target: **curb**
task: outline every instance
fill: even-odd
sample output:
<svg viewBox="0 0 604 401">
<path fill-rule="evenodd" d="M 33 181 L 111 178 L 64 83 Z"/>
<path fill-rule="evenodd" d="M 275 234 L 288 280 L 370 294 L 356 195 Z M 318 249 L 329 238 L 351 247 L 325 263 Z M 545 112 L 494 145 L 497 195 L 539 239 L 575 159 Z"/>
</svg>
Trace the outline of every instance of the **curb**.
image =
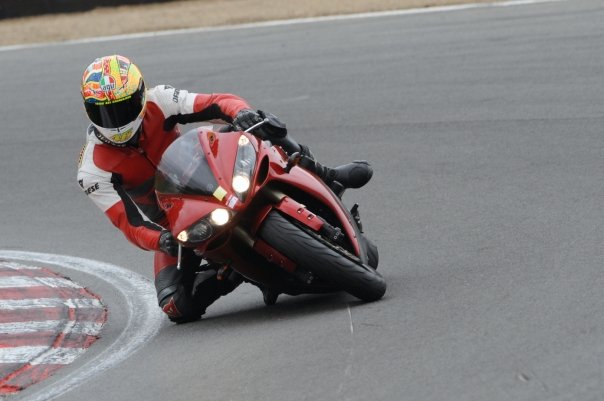
<svg viewBox="0 0 604 401">
<path fill-rule="evenodd" d="M 0 343 L 0 395 L 13 394 L 47 378 L 63 367 L 73 362 L 80 356 L 100 337 L 100 333 L 107 319 L 107 309 L 98 296 L 70 280 L 46 268 L 19 264 L 0 260 Z"/>
</svg>

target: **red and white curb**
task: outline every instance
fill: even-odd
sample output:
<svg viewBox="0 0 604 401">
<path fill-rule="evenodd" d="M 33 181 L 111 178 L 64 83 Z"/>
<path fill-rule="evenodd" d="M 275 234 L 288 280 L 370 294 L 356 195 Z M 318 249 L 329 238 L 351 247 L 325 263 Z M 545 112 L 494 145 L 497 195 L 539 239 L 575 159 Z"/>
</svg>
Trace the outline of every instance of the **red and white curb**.
<svg viewBox="0 0 604 401">
<path fill-rule="evenodd" d="M 63 366 L 71 363 L 82 354 L 99 338 L 100 332 L 107 318 L 107 310 L 96 295 L 70 280 L 61 276 L 46 268 L 0 261 L 0 395 L 12 394 L 47 378 Z"/>
<path fill-rule="evenodd" d="M 156 301 L 155 290 L 150 280 L 124 268 L 97 261 L 67 256 L 28 252 L 0 250 L 0 398 L 45 379 L 80 356 L 96 341 L 107 318 L 107 310 L 98 297 L 78 284 L 53 272 L 50 268 L 57 266 L 93 275 L 95 280 L 102 280 L 120 291 L 127 308 L 128 319 L 120 335 L 101 352 L 97 353 L 80 368 L 53 382 L 52 386 L 41 388 L 27 395 L 27 401 L 44 401 L 56 398 L 96 375 L 118 364 L 140 348 L 157 333 L 164 319 Z M 46 267 L 32 266 L 27 262 L 40 264 Z"/>
</svg>

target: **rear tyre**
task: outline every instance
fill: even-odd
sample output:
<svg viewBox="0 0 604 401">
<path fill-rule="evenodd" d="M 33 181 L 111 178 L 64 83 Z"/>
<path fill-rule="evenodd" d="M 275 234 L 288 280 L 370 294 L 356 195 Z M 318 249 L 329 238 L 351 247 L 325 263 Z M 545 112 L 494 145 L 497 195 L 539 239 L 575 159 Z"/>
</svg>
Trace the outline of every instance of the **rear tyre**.
<svg viewBox="0 0 604 401">
<path fill-rule="evenodd" d="M 315 233 L 298 226 L 285 218 L 280 213 L 273 211 L 267 217 L 260 231 L 260 236 L 271 246 L 292 260 L 299 266 L 310 271 L 336 287 L 341 289 L 364 301 L 374 301 L 382 298 L 386 289 L 386 282 L 379 272 L 365 265 L 357 258 L 341 248 L 331 245 Z"/>
</svg>

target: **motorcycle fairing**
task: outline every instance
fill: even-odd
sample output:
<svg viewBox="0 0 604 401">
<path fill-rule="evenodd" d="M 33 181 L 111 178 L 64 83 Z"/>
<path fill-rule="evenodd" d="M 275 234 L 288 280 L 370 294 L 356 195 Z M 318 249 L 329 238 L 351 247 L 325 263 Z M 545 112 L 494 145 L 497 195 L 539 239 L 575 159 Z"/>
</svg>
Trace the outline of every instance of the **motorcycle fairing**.
<svg viewBox="0 0 604 401">
<path fill-rule="evenodd" d="M 283 184 L 287 187 L 295 188 L 315 199 L 328 208 L 338 220 L 356 255 L 363 261 L 367 259 L 364 249 L 359 242 L 360 233 L 356 224 L 339 199 L 318 177 L 308 171 L 296 166 L 287 171 L 287 155 L 280 149 L 247 133 L 237 132 L 217 133 L 207 127 L 200 127 L 182 136 L 196 138 L 191 145 L 199 148 L 205 163 L 213 175 L 214 185 L 204 193 L 188 194 L 185 202 L 177 194 L 172 195 L 158 192 L 158 198 L 168 217 L 172 231 L 175 235 L 181 231 L 186 229 L 201 216 L 208 214 L 218 207 L 226 207 L 236 212 L 244 209 L 260 190 L 268 190 L 276 184 Z M 241 135 L 247 136 L 257 152 L 256 165 L 246 202 L 237 201 L 237 196 L 232 188 L 232 178 L 235 162 L 236 152 L 221 152 L 220 149 L 236 149 Z M 305 225 L 318 234 L 324 222 L 287 193 L 261 213 L 252 230 L 254 233 L 272 209 L 276 209 Z M 269 167 L 265 177 L 259 179 L 259 167 L 267 158 Z"/>
</svg>

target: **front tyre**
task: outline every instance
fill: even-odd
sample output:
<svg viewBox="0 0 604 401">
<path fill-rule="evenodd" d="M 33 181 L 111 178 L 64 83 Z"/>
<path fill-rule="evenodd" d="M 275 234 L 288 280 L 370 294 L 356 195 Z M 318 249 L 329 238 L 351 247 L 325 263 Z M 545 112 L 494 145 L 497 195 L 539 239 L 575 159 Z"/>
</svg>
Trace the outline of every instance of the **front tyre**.
<svg viewBox="0 0 604 401">
<path fill-rule="evenodd" d="M 300 267 L 310 271 L 336 287 L 341 289 L 364 301 L 376 301 L 384 295 L 386 288 L 386 283 L 383 277 L 375 270 L 365 265 L 358 259 L 337 247 L 330 246 L 317 236 L 305 231 L 285 218 L 278 212 L 272 211 L 265 220 L 259 233 L 261 238 L 271 246 L 289 258 Z"/>
</svg>

